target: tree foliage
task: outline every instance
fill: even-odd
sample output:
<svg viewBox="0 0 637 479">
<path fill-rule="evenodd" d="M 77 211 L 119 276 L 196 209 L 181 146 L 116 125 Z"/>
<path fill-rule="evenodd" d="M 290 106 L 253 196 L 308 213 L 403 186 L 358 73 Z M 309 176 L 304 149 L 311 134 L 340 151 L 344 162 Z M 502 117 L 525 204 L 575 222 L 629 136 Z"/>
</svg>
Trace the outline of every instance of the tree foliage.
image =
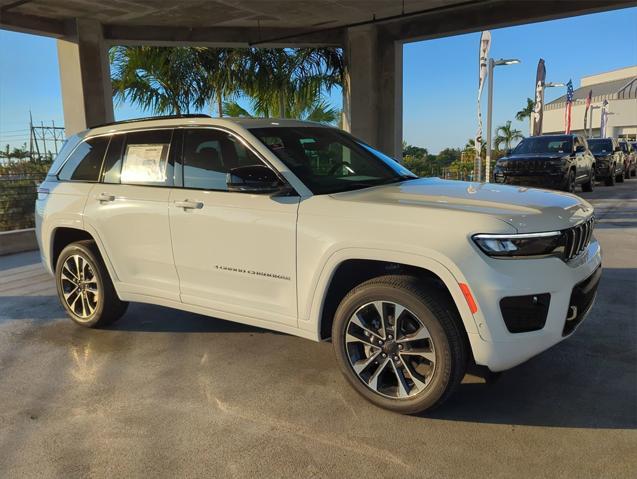
<svg viewBox="0 0 637 479">
<path fill-rule="evenodd" d="M 342 84 L 344 67 L 342 52 L 336 49 L 322 48 L 300 49 L 221 49 L 190 47 L 167 48 L 157 47 L 116 47 L 111 52 L 113 91 L 117 101 L 127 101 L 155 114 L 175 114 L 188 113 L 194 108 L 216 110 L 219 115 L 308 118 L 317 121 L 335 123 L 341 113 L 331 107 L 324 97 L 334 86 Z M 249 108 L 242 107 L 236 102 L 240 96 L 249 98 Z"/>
<path fill-rule="evenodd" d="M 500 147 L 503 143 L 505 145 L 505 149 L 510 149 L 513 142 L 523 139 L 524 135 L 519 130 L 512 128 L 512 122 L 509 120 L 503 125 L 497 128 L 496 132 L 496 136 L 494 140 L 494 144 L 496 149 L 500 149 Z"/>
</svg>

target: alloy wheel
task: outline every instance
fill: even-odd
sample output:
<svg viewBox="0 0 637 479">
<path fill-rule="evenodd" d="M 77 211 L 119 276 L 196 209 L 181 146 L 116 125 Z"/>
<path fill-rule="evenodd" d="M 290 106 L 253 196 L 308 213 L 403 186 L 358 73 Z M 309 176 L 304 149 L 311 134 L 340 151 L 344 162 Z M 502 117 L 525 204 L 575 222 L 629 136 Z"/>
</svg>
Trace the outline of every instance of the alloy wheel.
<svg viewBox="0 0 637 479">
<path fill-rule="evenodd" d="M 97 308 L 100 294 L 99 289 L 99 285 L 93 268 L 89 262 L 81 255 L 74 254 L 67 258 L 61 270 L 60 275 L 63 297 L 68 308 L 80 321 L 89 319 L 93 314 Z"/>
<path fill-rule="evenodd" d="M 349 318 L 345 331 L 345 347 L 350 366 L 361 381 L 374 392 L 393 399 L 404 399 L 411 398 L 425 389 L 433 377 L 436 362 L 434 344 L 428 329 L 418 317 L 402 305 L 391 301 L 373 301 L 362 306 Z"/>
</svg>

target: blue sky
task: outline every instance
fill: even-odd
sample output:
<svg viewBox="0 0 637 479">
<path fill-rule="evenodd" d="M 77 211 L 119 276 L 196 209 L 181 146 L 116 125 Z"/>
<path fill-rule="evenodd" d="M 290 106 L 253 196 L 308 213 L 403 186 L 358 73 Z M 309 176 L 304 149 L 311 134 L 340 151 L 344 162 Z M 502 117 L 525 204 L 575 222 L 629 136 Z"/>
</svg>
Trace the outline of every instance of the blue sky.
<svg viewBox="0 0 637 479">
<path fill-rule="evenodd" d="M 547 81 L 566 82 L 572 77 L 575 87 L 583 76 L 637 64 L 637 7 L 616 11 L 528 25 L 492 30 L 491 57 L 520 58 L 522 64 L 497 68 L 494 78 L 494 128 L 510 119 L 526 135 L 529 125 L 514 121 L 514 115 L 525 103 L 527 97 L 532 97 L 537 61 L 542 56 L 546 61 Z M 480 33 L 476 33 L 408 44 L 404 47 L 404 138 L 408 143 L 428 148 L 433 154 L 446 147 L 461 147 L 476 133 L 477 53 Z M 19 145 L 28 140 L 29 108 L 36 122 L 63 124 L 62 107 L 55 40 L 0 30 L 0 145 Z M 116 119 L 122 119 L 145 114 L 128 104 L 116 107 Z M 547 102 L 565 92 L 563 88 L 547 89 Z M 334 105 L 340 107 L 340 95 L 333 91 L 332 98 Z"/>
</svg>

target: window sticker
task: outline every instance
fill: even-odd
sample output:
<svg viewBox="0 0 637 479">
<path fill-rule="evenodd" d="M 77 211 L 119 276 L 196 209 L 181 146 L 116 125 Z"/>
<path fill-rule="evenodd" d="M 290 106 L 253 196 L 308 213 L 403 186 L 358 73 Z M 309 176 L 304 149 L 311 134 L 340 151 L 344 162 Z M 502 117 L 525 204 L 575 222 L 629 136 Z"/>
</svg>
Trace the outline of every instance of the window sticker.
<svg viewBox="0 0 637 479">
<path fill-rule="evenodd" d="M 127 145 L 124 158 L 124 162 L 121 175 L 121 181 L 130 183 L 139 182 L 145 183 L 150 182 L 165 182 L 167 178 L 167 161 L 169 144 L 133 144 Z"/>
</svg>

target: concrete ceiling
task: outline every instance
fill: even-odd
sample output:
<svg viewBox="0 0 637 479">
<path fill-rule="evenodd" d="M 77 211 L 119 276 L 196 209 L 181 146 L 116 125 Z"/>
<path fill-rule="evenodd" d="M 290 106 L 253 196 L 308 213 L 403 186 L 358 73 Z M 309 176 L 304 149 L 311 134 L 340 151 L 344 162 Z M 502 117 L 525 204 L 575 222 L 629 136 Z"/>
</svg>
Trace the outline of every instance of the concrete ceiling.
<svg viewBox="0 0 637 479">
<path fill-rule="evenodd" d="M 0 7 L 18 3 L 8 11 L 15 13 L 59 20 L 77 17 L 94 19 L 106 24 L 129 25 L 145 25 L 191 27 L 235 26 L 244 27 L 264 26 L 271 27 L 300 27 L 308 29 L 349 24 L 372 19 L 375 14 L 377 18 L 400 14 L 403 8 L 401 0 L 178 0 L 33 0 L 22 3 L 14 0 L 0 0 Z M 460 0 L 404 0 L 405 13 L 431 9 L 445 5 L 464 3 Z"/>
<path fill-rule="evenodd" d="M 532 22 L 637 5 L 637 0 L 403 0 L 289 0 L 0 0 L 0 28 L 15 30 L 56 37 L 66 37 L 74 35 L 76 18 L 97 22 L 103 25 L 105 39 L 113 43 L 169 44 L 183 43 L 239 45 L 243 44 L 298 45 L 306 44 L 342 45 L 344 27 L 367 22 L 379 22 L 388 36 L 397 40 L 409 41 Z"/>
</svg>

